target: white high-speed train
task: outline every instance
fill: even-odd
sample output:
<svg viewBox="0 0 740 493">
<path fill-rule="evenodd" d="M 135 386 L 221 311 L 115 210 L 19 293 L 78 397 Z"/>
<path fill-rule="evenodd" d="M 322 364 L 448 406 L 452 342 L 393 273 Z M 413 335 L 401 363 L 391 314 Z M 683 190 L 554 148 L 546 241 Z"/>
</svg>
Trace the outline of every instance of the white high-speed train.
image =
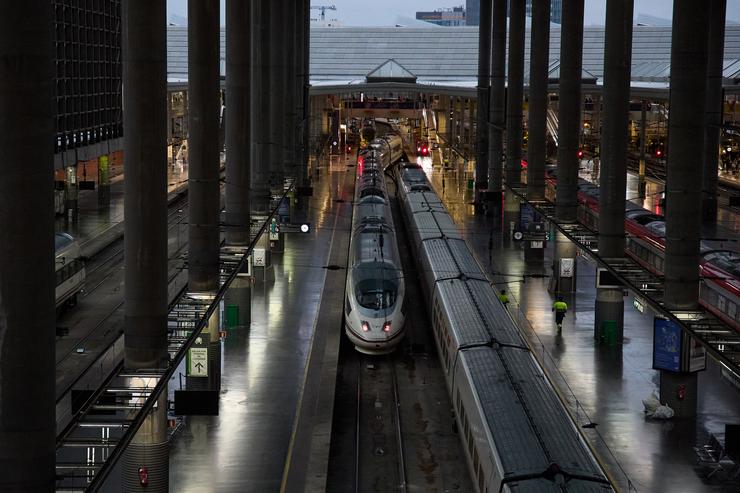
<svg viewBox="0 0 740 493">
<path fill-rule="evenodd" d="M 456 416 L 456 422 L 474 484 L 478 492 L 609 492 L 614 490 L 528 347 L 506 309 L 502 306 L 485 274 L 422 170 L 414 165 L 398 168 L 397 179 L 403 213 L 420 273 L 420 280 L 431 322 L 435 342 Z"/>
<path fill-rule="evenodd" d="M 85 267 L 81 256 L 79 243 L 71 236 L 65 233 L 55 233 L 55 240 L 56 304 L 58 310 L 63 304 L 72 305 L 76 304 L 77 294 L 84 288 L 85 274 Z"/>
<path fill-rule="evenodd" d="M 400 138 L 396 136 L 389 136 L 372 141 L 361 153 L 358 159 L 350 249 L 349 269 L 346 284 L 345 317 L 346 334 L 359 352 L 370 354 L 384 354 L 393 351 L 404 335 L 405 315 L 405 286 L 391 210 L 385 184 L 384 169 L 402 156 L 402 148 Z"/>
</svg>

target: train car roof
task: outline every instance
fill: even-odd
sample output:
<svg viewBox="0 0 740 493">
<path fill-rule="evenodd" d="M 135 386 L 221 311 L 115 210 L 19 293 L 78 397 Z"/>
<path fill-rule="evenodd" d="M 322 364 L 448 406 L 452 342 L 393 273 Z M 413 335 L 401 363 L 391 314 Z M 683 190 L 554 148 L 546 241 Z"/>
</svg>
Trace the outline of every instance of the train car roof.
<svg viewBox="0 0 740 493">
<path fill-rule="evenodd" d="M 444 236 L 448 238 L 463 239 L 462 235 L 460 231 L 448 213 L 446 212 L 431 212 L 439 225 L 439 227 Z"/>
<path fill-rule="evenodd" d="M 485 280 L 486 276 L 470 252 L 464 240 L 456 239 L 449 239 L 437 238 L 423 242 L 422 247 L 426 252 L 426 258 L 429 259 L 430 266 L 435 282 L 444 279 L 464 277 Z"/>
<path fill-rule="evenodd" d="M 726 250 L 719 251 L 715 250 L 704 254 L 704 259 L 712 265 L 726 272 L 736 278 L 740 278 L 740 253 Z"/>
<path fill-rule="evenodd" d="M 535 364 L 529 351 L 513 348 L 492 349 L 483 347 L 463 351 L 461 357 L 471 378 L 483 410 L 504 470 L 504 478 L 513 476 L 542 474 L 554 462 L 567 474 L 574 474 L 597 481 L 605 479 L 589 453 L 557 397 Z M 585 481 L 571 488 L 568 482 L 563 490 L 559 488 L 553 491 L 604 491 L 604 485 Z M 512 491 L 549 491 L 543 488 L 532 490 L 525 480 L 509 485 L 521 484 L 523 488 Z M 557 485 L 543 479 L 541 485 Z M 517 382 L 516 392 L 511 382 Z"/>
<path fill-rule="evenodd" d="M 438 224 L 435 220 L 431 212 L 422 211 L 414 214 L 411 219 L 414 227 L 421 241 L 423 241 L 434 238 L 442 238 L 442 232 Z"/>
<path fill-rule="evenodd" d="M 488 281 L 486 281 L 472 279 L 467 281 L 468 288 L 476 302 L 476 305 L 480 310 L 482 317 L 492 338 L 500 344 L 521 346 L 526 348 L 526 344 L 521 335 L 519 329 L 515 326 L 506 310 L 499 301 L 495 292 Z"/>
<path fill-rule="evenodd" d="M 520 385 L 521 404 L 525 406 L 533 427 L 538 431 L 538 436 L 551 461 L 559 465 L 561 469 L 572 475 L 578 475 L 584 477 L 603 478 L 602 472 L 589 453 L 588 449 L 554 391 L 542 372 L 536 365 L 532 354 L 515 348 L 503 348 L 497 350 L 498 355 L 505 364 L 514 382 L 527 382 L 527 385 Z"/>
<path fill-rule="evenodd" d="M 485 347 L 464 350 L 460 355 L 461 361 L 470 377 L 471 386 L 476 394 L 503 470 L 502 478 L 524 475 L 538 475 L 547 469 L 551 462 L 543 451 L 535 431 L 519 401 L 519 397 L 507 375 L 504 364 L 493 349 Z"/>
<path fill-rule="evenodd" d="M 74 238 L 70 235 L 66 233 L 57 232 L 55 235 L 55 251 L 61 250 L 75 242 Z"/>
<path fill-rule="evenodd" d="M 450 324 L 449 328 L 455 350 L 461 346 L 490 344 L 491 340 L 490 335 L 479 315 L 475 307 L 464 282 L 460 280 L 447 280 L 436 283 L 435 288 L 438 298 L 445 308 L 444 312 L 448 315 Z"/>
</svg>

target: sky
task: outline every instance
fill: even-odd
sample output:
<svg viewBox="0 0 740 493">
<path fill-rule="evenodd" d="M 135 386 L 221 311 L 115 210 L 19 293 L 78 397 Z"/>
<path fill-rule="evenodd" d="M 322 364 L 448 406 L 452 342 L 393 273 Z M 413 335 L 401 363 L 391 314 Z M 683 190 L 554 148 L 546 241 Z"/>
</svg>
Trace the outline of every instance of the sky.
<svg viewBox="0 0 740 493">
<path fill-rule="evenodd" d="M 333 5 L 337 6 L 337 11 L 326 11 L 327 18 L 338 19 L 343 26 L 385 26 L 394 25 L 400 17 L 414 18 L 416 11 L 434 10 L 438 8 L 446 8 L 465 4 L 465 0 L 373 0 L 372 8 L 368 8 L 368 2 L 359 0 L 312 0 L 312 5 Z M 672 10 L 672 0 L 635 0 L 635 17 L 639 13 L 670 19 Z M 605 9 L 606 0 L 585 0 L 585 25 L 604 25 Z M 168 17 L 172 18 L 173 14 L 180 17 L 185 17 L 187 9 L 187 0 L 167 0 L 168 10 Z M 740 22 L 740 2 L 728 0 L 727 5 L 727 16 L 728 20 Z M 222 25 L 224 16 L 224 0 L 221 0 Z M 319 12 L 312 9 L 312 17 L 317 17 Z"/>
</svg>

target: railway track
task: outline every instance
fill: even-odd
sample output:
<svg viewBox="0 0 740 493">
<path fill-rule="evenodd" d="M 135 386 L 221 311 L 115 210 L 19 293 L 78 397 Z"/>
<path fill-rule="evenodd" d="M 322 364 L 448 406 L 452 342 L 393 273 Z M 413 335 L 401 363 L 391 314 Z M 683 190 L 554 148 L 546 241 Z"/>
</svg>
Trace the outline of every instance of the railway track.
<svg viewBox="0 0 740 493">
<path fill-rule="evenodd" d="M 119 239 L 101 252 L 104 257 L 91 261 L 94 265 L 86 274 L 88 281 L 93 280 L 94 284 L 90 287 L 86 287 L 80 299 L 83 303 L 104 288 L 113 277 L 120 274 L 124 260 L 123 239 Z M 120 301 L 109 307 L 107 311 L 92 327 L 85 329 L 83 333 L 74 338 L 74 342 L 70 344 L 69 338 L 64 345 L 70 349 L 63 350 L 63 355 L 57 354 L 56 365 L 64 365 L 66 361 L 78 355 L 78 348 L 85 348 L 92 339 L 100 336 L 102 330 L 104 336 L 115 330 L 110 323 L 113 316 L 120 310 L 124 303 L 121 292 Z M 188 202 L 187 198 L 183 198 L 171 205 L 168 215 L 168 236 L 172 235 L 171 231 L 175 228 L 179 228 L 187 218 L 187 210 Z M 169 263 L 175 262 L 184 252 L 187 247 L 187 242 L 178 242 L 173 251 L 169 252 L 168 259 Z M 59 322 L 64 325 L 65 320 L 74 315 L 76 311 L 85 307 L 78 304 L 75 308 L 68 309 L 63 315 Z M 168 286 L 180 275 L 182 268 L 171 268 L 168 277 Z M 78 378 L 74 378 L 59 394 L 61 399 L 66 392 L 74 385 Z M 81 375 L 87 371 L 89 366 L 82 370 Z M 103 348 L 100 353 L 104 353 L 107 348 Z"/>
<path fill-rule="evenodd" d="M 355 493 L 386 491 L 407 491 L 406 464 L 400 412 L 400 405 L 394 357 L 390 355 L 379 357 L 366 356 L 357 354 L 357 389 L 355 441 L 355 468 L 354 489 Z"/>
</svg>

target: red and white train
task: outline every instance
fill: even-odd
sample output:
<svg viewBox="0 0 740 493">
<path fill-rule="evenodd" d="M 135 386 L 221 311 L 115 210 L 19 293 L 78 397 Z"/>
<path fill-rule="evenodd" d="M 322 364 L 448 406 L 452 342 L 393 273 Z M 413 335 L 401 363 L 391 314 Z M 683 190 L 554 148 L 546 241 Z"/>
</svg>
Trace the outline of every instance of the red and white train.
<svg viewBox="0 0 740 493">
<path fill-rule="evenodd" d="M 699 265 L 701 277 L 699 304 L 740 332 L 740 253 L 727 249 L 718 241 L 702 240 L 701 245 L 701 260 Z M 625 209 L 626 253 L 645 268 L 658 275 L 663 275 L 665 251 L 665 221 L 663 216 L 645 209 L 627 200 Z M 599 204 L 599 187 L 585 180 L 580 179 L 579 184 L 578 200 L 579 204 L 578 215 L 579 221 L 594 230 L 598 230 Z M 547 198 L 554 201 L 555 195 L 556 176 L 554 172 L 547 180 Z"/>
</svg>

